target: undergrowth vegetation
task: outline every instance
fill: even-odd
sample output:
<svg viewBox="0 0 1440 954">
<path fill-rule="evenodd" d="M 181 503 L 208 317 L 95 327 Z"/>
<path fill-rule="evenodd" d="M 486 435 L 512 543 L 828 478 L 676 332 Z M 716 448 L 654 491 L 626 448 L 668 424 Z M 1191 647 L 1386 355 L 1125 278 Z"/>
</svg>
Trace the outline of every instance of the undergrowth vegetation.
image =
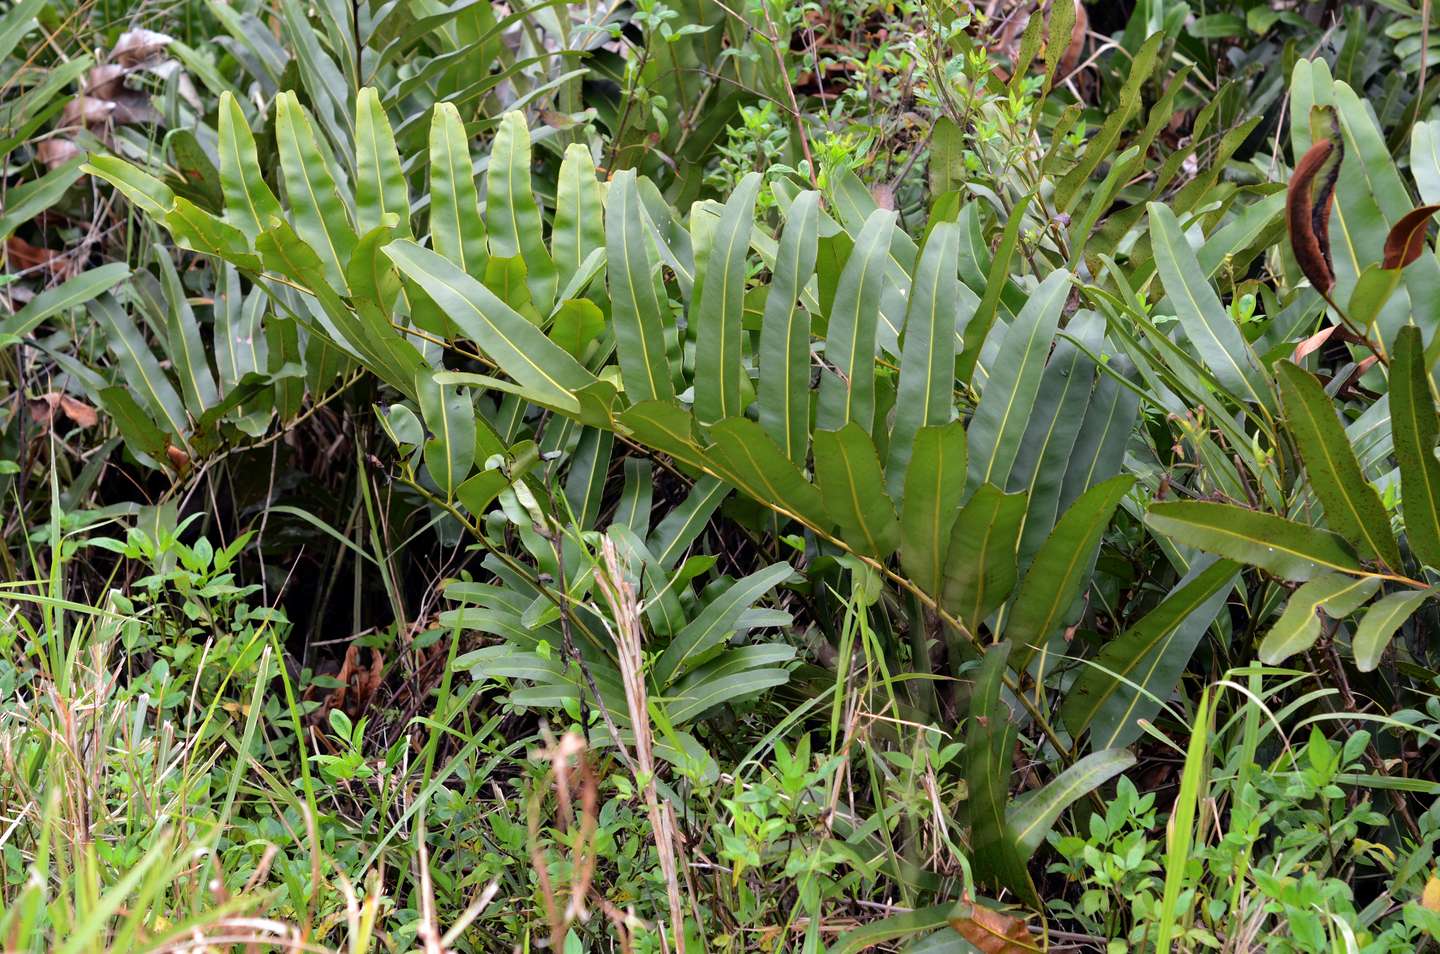
<svg viewBox="0 0 1440 954">
<path fill-rule="evenodd" d="M 0 944 L 6 952 L 661 952 L 1421 951 L 1440 938 L 1440 459 L 1440 265 L 1429 227 L 1440 206 L 1440 18 L 1428 2 L 901 0 L 895 2 L 295 0 L 8 0 L 0 19 L 0 241 Z"/>
</svg>

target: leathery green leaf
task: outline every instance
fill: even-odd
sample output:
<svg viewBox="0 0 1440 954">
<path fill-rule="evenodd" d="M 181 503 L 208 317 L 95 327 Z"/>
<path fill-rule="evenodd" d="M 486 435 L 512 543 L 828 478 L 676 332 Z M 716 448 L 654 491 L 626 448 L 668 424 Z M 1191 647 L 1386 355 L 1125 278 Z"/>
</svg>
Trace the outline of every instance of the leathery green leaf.
<svg viewBox="0 0 1440 954">
<path fill-rule="evenodd" d="M 974 876 L 978 883 L 1009 888 L 1029 900 L 1034 899 L 1035 891 L 1008 822 L 1005 808 L 1009 803 L 1009 781 L 1017 732 L 1012 715 L 1001 694 L 1010 644 L 1003 641 L 987 649 L 976 675 L 967 722 L 966 745 L 966 775 L 969 791 L 971 831 L 971 863 Z"/>
<path fill-rule="evenodd" d="M 279 202 L 263 179 L 253 135 L 241 107 L 228 91 L 221 94 L 218 107 L 218 134 L 219 170 L 227 217 L 252 241 L 269 226 L 270 219 L 282 215 Z"/>
<path fill-rule="evenodd" d="M 452 499 L 457 489 L 466 479 L 474 462 L 476 431 L 474 409 L 467 389 L 458 386 L 437 383 L 430 369 L 421 369 L 416 376 L 416 389 L 423 420 L 428 433 L 424 446 L 424 459 L 430 475 L 447 500 Z"/>
<path fill-rule="evenodd" d="M 921 427 L 915 434 L 910 466 L 906 473 L 900 520 L 901 534 L 900 557 L 905 572 L 926 592 L 937 598 L 941 597 L 944 566 L 951 532 L 959 513 L 965 485 L 967 448 L 963 423 L 957 420 L 946 424 Z"/>
<path fill-rule="evenodd" d="M 891 500 L 886 492 L 880 463 L 869 434 L 855 421 L 836 431 L 817 431 L 814 437 L 814 456 L 816 480 L 829 515 L 839 526 L 842 538 L 860 553 L 882 560 L 888 558 L 900 545 L 900 529 Z"/>
<path fill-rule="evenodd" d="M 1027 794 L 1007 811 L 1007 822 L 1021 858 L 1028 859 L 1043 841 L 1062 811 L 1077 800 L 1136 763 L 1136 757 L 1126 749 L 1113 748 L 1094 752 L 1080 759 L 1044 786 Z"/>
<path fill-rule="evenodd" d="M 616 348 L 625 390 L 632 403 L 674 398 L 673 378 L 666 351 L 664 313 L 668 303 L 661 299 L 653 274 L 655 268 L 636 185 L 636 174 L 632 169 L 617 173 L 610 186 L 605 226 L 606 230 L 609 283 Z"/>
<path fill-rule="evenodd" d="M 1368 608 L 1360 620 L 1352 640 L 1352 648 L 1357 668 L 1364 673 L 1375 669 L 1396 632 L 1434 593 L 1428 590 L 1408 590 L 1391 593 L 1378 600 Z"/>
<path fill-rule="evenodd" d="M 600 184 L 589 148 L 580 143 L 571 143 L 566 149 L 560 169 L 551 242 L 551 254 L 559 273 L 559 280 L 562 287 L 569 282 L 592 252 L 606 246 L 607 238 Z"/>
<path fill-rule="evenodd" d="M 1042 647 L 1049 636 L 1065 624 L 1073 602 L 1083 590 L 1103 535 L 1118 505 L 1134 484 L 1134 477 L 1121 474 L 1089 489 L 1062 515 L 1036 555 L 1013 600 L 1004 636 L 1016 646 L 1012 659 L 1017 668 L 1022 668 L 1032 653 Z"/>
<path fill-rule="evenodd" d="M 1437 419 L 1420 328 L 1407 324 L 1398 334 L 1391 368 L 1389 401 L 1395 452 L 1401 474 L 1402 502 L 1406 534 L 1411 551 L 1425 566 L 1440 567 L 1440 464 L 1434 453 L 1440 423 Z"/>
<path fill-rule="evenodd" d="M 1262 640 L 1258 651 L 1261 661 L 1268 665 L 1276 665 L 1293 655 L 1310 648 L 1320 635 L 1320 612 L 1333 619 L 1343 619 L 1364 604 L 1377 591 L 1379 578 L 1331 573 L 1319 576 L 1302 585 L 1295 591 L 1280 618 Z"/>
<path fill-rule="evenodd" d="M 1144 520 L 1151 529 L 1180 543 L 1260 568 L 1280 578 L 1300 582 L 1329 571 L 1362 573 L 1360 563 L 1346 542 L 1335 534 L 1276 516 L 1229 504 L 1204 501 L 1177 501 L 1152 504 Z"/>
<path fill-rule="evenodd" d="M 341 289 L 345 288 L 345 268 L 353 252 L 357 239 L 329 168 L 318 147 L 314 131 L 309 118 L 293 92 L 283 92 L 277 96 L 275 110 L 276 139 L 286 191 L 294 213 L 296 231 L 316 252 L 325 266 L 327 279 Z"/>
<path fill-rule="evenodd" d="M 762 181 L 760 174 L 752 172 L 743 178 L 725 205 L 714 231 L 706 261 L 705 273 L 693 319 L 696 327 L 695 388 L 695 413 L 700 423 L 711 423 L 741 414 L 741 341 L 748 252 L 754 221 L 754 208 Z"/>
<path fill-rule="evenodd" d="M 819 193 L 810 191 L 800 193 L 791 204 L 775 261 L 762 322 L 757 403 L 760 422 L 792 460 L 803 466 L 809 447 L 811 351 L 809 313 L 797 304 L 800 293 L 814 272 L 818 251 Z"/>
<path fill-rule="evenodd" d="M 1373 555 L 1392 568 L 1400 567 L 1399 548 L 1391 531 L 1389 516 L 1377 492 L 1365 479 L 1332 403 L 1317 380 L 1306 371 L 1285 360 L 1276 367 L 1287 422 L 1304 461 L 1311 485 L 1324 508 L 1327 523 L 1363 555 Z"/>
<path fill-rule="evenodd" d="M 432 248 L 474 277 L 484 276 L 486 257 L 486 229 L 479 211 L 478 191 L 475 185 L 465 128 L 457 109 L 450 103 L 437 103 L 432 114 L 429 142 L 431 205 L 429 216 Z"/>
<path fill-rule="evenodd" d="M 942 606 L 973 634 L 987 617 L 1004 602 L 1013 589 L 1018 575 L 1016 554 L 1026 503 L 1023 494 L 1007 494 L 992 485 L 986 484 L 978 488 L 956 517 L 947 548 L 943 573 Z"/>
<path fill-rule="evenodd" d="M 356 103 L 356 183 L 355 192 L 357 227 L 360 234 L 364 234 L 382 225 L 388 213 L 397 217 L 398 234 L 402 237 L 410 236 L 410 217 L 409 196 L 392 128 L 375 89 L 367 86 L 358 91 Z"/>
<path fill-rule="evenodd" d="M 817 414 L 817 427 L 834 430 L 854 420 L 869 432 L 873 424 L 875 407 L 874 376 L 877 326 L 885 271 L 889 262 L 891 240 L 896 224 L 896 213 L 878 208 L 867 219 L 839 278 L 826 334 L 825 360 L 828 367 L 822 376 Z"/>
<path fill-rule="evenodd" d="M 487 173 L 486 216 L 491 254 L 501 258 L 523 256 L 527 271 L 527 281 L 537 308 L 543 314 L 549 311 L 553 303 L 558 283 L 557 271 L 544 244 L 542 219 L 531 186 L 531 138 L 522 113 L 512 110 L 503 116 L 496 132 Z"/>
</svg>

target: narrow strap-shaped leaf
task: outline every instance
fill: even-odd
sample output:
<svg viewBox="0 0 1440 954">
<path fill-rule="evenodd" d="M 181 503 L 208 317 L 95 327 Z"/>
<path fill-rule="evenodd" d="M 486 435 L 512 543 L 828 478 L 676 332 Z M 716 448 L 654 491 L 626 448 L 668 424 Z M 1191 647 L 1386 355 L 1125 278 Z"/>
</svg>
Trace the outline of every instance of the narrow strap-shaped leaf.
<svg viewBox="0 0 1440 954">
<path fill-rule="evenodd" d="M 759 420 L 792 461 L 803 466 L 808 450 L 810 413 L 811 333 L 809 313 L 797 304 L 799 294 L 814 272 L 818 250 L 819 192 L 807 191 L 798 195 L 791 205 L 774 264 L 762 322 L 757 402 Z"/>
<path fill-rule="evenodd" d="M 1305 463 L 1311 486 L 1325 510 L 1326 523 L 1366 556 L 1375 556 L 1392 568 L 1400 567 L 1399 548 L 1391 531 L 1389 516 L 1377 492 L 1365 479 L 1331 401 L 1318 381 L 1306 371 L 1287 361 L 1281 361 L 1276 368 L 1287 422 Z"/>
<path fill-rule="evenodd" d="M 639 538 L 649 533 L 650 519 L 653 502 L 654 483 L 651 463 L 648 459 L 638 456 L 625 457 L 624 468 L 624 481 L 619 502 L 616 507 L 611 526 L 619 525 L 628 529 Z"/>
<path fill-rule="evenodd" d="M 890 439 L 886 478 L 892 496 L 904 489 L 915 433 L 922 427 L 946 424 L 953 417 L 956 311 L 960 304 L 958 269 L 960 230 L 954 222 L 940 222 L 932 229 L 921 252 L 911 286 L 909 305 L 906 315 L 894 421 Z"/>
<path fill-rule="evenodd" d="M 1066 466 L 1059 502 L 1060 511 L 1067 508 L 1087 489 L 1121 471 L 1125 452 L 1139 408 L 1140 396 L 1125 380 L 1135 375 L 1134 365 L 1123 357 L 1113 357 L 1106 365 L 1108 371 L 1100 374 Z"/>
<path fill-rule="evenodd" d="M 252 132 L 239 103 L 229 92 L 221 93 L 218 106 L 218 134 L 219 168 L 222 190 L 225 198 L 227 219 L 242 231 L 252 241 L 269 226 L 270 219 L 282 215 L 279 201 L 264 181 Z"/>
<path fill-rule="evenodd" d="M 839 525 L 841 537 L 860 553 L 882 560 L 887 559 L 900 545 L 900 530 L 891 499 L 886 492 L 880 463 L 869 434 L 855 421 L 836 431 L 817 431 L 814 437 L 815 477 L 829 515 Z"/>
<path fill-rule="evenodd" d="M 487 172 L 486 221 L 492 255 L 503 259 L 521 255 L 526 263 L 528 283 L 537 308 L 544 315 L 552 306 L 558 282 L 556 268 L 544 244 L 542 219 L 531 186 L 531 137 L 522 112 L 512 110 L 504 115 L 496 131 Z"/>
<path fill-rule="evenodd" d="M 1061 510 L 1061 488 L 1088 409 L 1097 366 L 1089 355 L 1101 352 L 1104 338 L 1104 320 L 1092 312 L 1080 312 L 1071 319 L 1065 334 L 1058 338 L 1042 377 L 1039 391 L 1006 489 L 1025 493 L 1029 501 L 1020 550 L 1021 564 L 1026 563 L 1052 529 Z"/>
<path fill-rule="evenodd" d="M 564 490 L 566 499 L 578 527 L 592 530 L 598 517 L 606 478 L 611 460 L 614 441 L 614 432 L 599 428 L 584 428 L 571 460 Z"/>
<path fill-rule="evenodd" d="M 904 485 L 900 519 L 901 534 L 900 557 L 905 572 L 927 593 L 938 599 L 942 593 L 943 572 L 951 531 L 959 513 L 966 480 L 966 441 L 963 423 L 957 420 L 946 424 L 921 427 L 915 434 L 912 454 Z"/>
<path fill-rule="evenodd" d="M 1229 504 L 1201 501 L 1177 501 L 1152 504 L 1145 518 L 1146 524 L 1153 530 L 1181 543 L 1262 569 L 1280 578 L 1300 582 L 1328 571 L 1355 573 L 1363 572 L 1352 550 L 1340 536 L 1277 516 Z"/>
<path fill-rule="evenodd" d="M 1012 209 L 993 257 L 991 257 L 983 287 L 984 293 L 973 317 L 963 330 L 963 347 L 956 366 L 958 380 L 968 383 L 972 381 L 982 348 L 993 327 L 1004 294 L 1010 282 L 1011 261 L 1020 239 L 1020 235 L 1032 194 L 1027 194 L 1020 199 Z M 966 231 L 967 246 L 966 253 L 978 267 L 979 259 L 972 256 L 985 253 L 983 246 L 977 250 L 967 244 L 975 237 L 970 230 L 978 231 L 978 217 L 968 216 L 962 226 Z"/>
<path fill-rule="evenodd" d="M 1071 276 L 1067 271 L 1054 271 L 1034 290 L 1026 304 L 1004 335 L 979 404 L 969 427 L 970 460 L 967 488 L 972 491 L 985 482 L 1001 486 L 1007 483 L 1033 408 L 1062 309 L 1069 291 Z"/>
<path fill-rule="evenodd" d="M 1276 665 L 1293 655 L 1310 648 L 1320 636 L 1320 613 L 1335 619 L 1343 619 L 1364 604 L 1377 589 L 1380 581 L 1375 577 L 1360 577 L 1332 573 L 1319 576 L 1307 582 L 1294 592 L 1280 618 L 1261 641 L 1258 651 L 1261 661 L 1268 665 Z"/>
<path fill-rule="evenodd" d="M 566 149 L 560 168 L 551 241 L 551 254 L 559 274 L 559 282 L 563 286 L 579 271 L 589 255 L 597 249 L 606 247 L 607 238 L 600 184 L 597 179 L 595 166 L 589 148 L 581 143 L 571 143 Z"/>
<path fill-rule="evenodd" d="M 107 295 L 95 300 L 90 312 L 104 326 L 110 348 L 132 393 L 146 406 L 152 418 L 160 423 L 162 429 L 177 441 L 182 440 L 188 429 L 183 402 L 133 321 L 120 304 Z"/>
<path fill-rule="evenodd" d="M 1163 204 L 1151 203 L 1148 208 L 1156 267 L 1167 294 L 1176 308 L 1181 326 L 1200 358 L 1226 388 L 1239 397 L 1265 407 L 1273 407 L 1270 389 L 1253 351 L 1206 279 L 1172 212 Z"/>
<path fill-rule="evenodd" d="M 468 138 L 458 110 L 450 103 L 437 103 L 432 114 L 429 145 L 431 202 L 430 219 L 431 244 L 435 251 L 473 276 L 484 276 L 486 256 L 486 228 L 479 211 L 479 200 L 471 163 Z"/>
<path fill-rule="evenodd" d="M 1021 859 L 1028 859 L 1040 845 L 1063 810 L 1116 775 L 1135 764 L 1136 756 L 1123 748 L 1110 748 L 1093 752 L 1075 762 L 1042 788 L 1027 794 L 1022 802 L 1007 810 L 1008 824 Z M 1073 7 L 1071 0 L 1060 0 L 1055 9 Z"/>
<path fill-rule="evenodd" d="M 741 414 L 744 409 L 740 406 L 741 342 L 748 252 L 754 221 L 754 208 L 762 181 L 760 174 L 752 172 L 744 177 L 733 192 L 715 226 L 693 319 L 696 327 L 695 388 L 695 414 L 703 425 Z"/>
<path fill-rule="evenodd" d="M 387 214 L 397 216 L 399 237 L 410 236 L 410 208 L 408 191 L 392 128 L 376 90 L 369 86 L 358 91 L 356 102 L 356 126 L 355 130 L 356 174 L 355 192 L 357 229 L 362 235 L 382 225 Z"/>
<path fill-rule="evenodd" d="M 1142 734 L 1140 720 L 1152 718 L 1178 681 L 1198 642 L 1221 610 L 1241 568 L 1236 562 L 1206 558 L 1210 564 L 1187 575 L 1160 603 L 1136 623 L 1106 644 L 1095 661 L 1083 668 L 1064 701 L 1060 714 L 1073 737 L 1090 728 L 1092 748 L 1102 749 L 1128 745 Z"/>
<path fill-rule="evenodd" d="M 817 414 L 817 427 L 835 430 L 854 420 L 869 432 L 873 424 L 875 405 L 875 369 L 876 333 L 883 282 L 896 220 L 895 212 L 877 209 L 866 221 L 839 278 L 826 334 L 825 359 L 828 368 L 822 376 Z"/>
<path fill-rule="evenodd" d="M 469 475 L 475 456 L 476 426 L 470 389 L 453 385 L 437 383 L 433 372 L 426 368 L 416 373 L 416 392 L 427 434 L 424 450 L 424 458 L 428 472 L 447 500 L 452 499 L 456 491 Z"/>
<path fill-rule="evenodd" d="M 720 479 L 707 474 L 697 480 L 681 504 L 673 508 L 659 523 L 647 541 L 661 567 L 671 569 L 690 546 L 701 534 L 715 511 L 730 493 L 730 487 Z"/>
<path fill-rule="evenodd" d="M 1389 402 L 1395 454 L 1400 469 L 1405 530 L 1410 549 L 1423 564 L 1440 568 L 1440 463 L 1434 456 L 1437 434 L 1440 430 L 1427 371 L 1421 329 L 1407 324 L 1397 335 L 1391 372 Z"/>
<path fill-rule="evenodd" d="M 664 316 L 668 303 L 661 299 L 654 275 L 655 264 L 644 222 L 633 169 L 617 173 L 610 186 L 605 219 L 609 283 L 616 350 L 626 393 L 632 403 L 654 400 L 668 400 L 674 397 L 672 370 L 668 361 Z"/>
<path fill-rule="evenodd" d="M 668 685 L 678 676 L 704 661 L 710 651 L 719 646 L 733 633 L 742 613 L 761 597 L 791 575 L 793 571 L 788 563 L 778 563 L 739 579 L 713 600 L 688 624 L 675 637 L 656 662 L 652 674 L 657 684 L 663 687 Z"/>
<path fill-rule="evenodd" d="M 1016 645 L 1012 660 L 1017 668 L 1023 668 L 1032 653 L 1042 647 L 1049 636 L 1065 624 L 1072 605 L 1084 588 L 1104 533 L 1121 500 L 1134 484 L 1134 477 L 1122 474 L 1088 490 L 1061 516 L 1050 535 L 1039 549 L 1013 600 L 1004 635 Z"/>
<path fill-rule="evenodd" d="M 424 287 L 449 318 L 511 378 L 562 405 L 574 405 L 573 392 L 595 383 L 595 377 L 533 324 L 514 311 L 480 283 L 448 261 L 414 243 L 402 240 L 385 246 L 385 252 L 404 274 Z"/>
<path fill-rule="evenodd" d="M 0 336 L 13 335 L 19 338 L 27 335 L 47 319 L 68 309 L 85 303 L 127 278 L 131 271 L 125 263 L 115 262 L 85 271 L 60 285 L 38 294 L 17 312 L 0 321 Z"/>
<path fill-rule="evenodd" d="M 275 111 L 276 141 L 287 194 L 293 211 L 296 231 L 317 252 L 325 266 L 327 279 L 338 288 L 345 289 L 345 268 L 353 252 L 357 238 L 328 165 L 319 149 L 310 120 L 293 91 L 277 95 Z"/>
<path fill-rule="evenodd" d="M 1434 594 L 1429 590 L 1406 590 L 1387 594 L 1369 607 L 1361 618 L 1352 640 L 1352 648 L 1357 668 L 1364 673 L 1375 669 L 1397 630 Z"/>
<path fill-rule="evenodd" d="M 1026 501 L 1021 494 L 1006 494 L 992 485 L 986 484 L 978 488 L 958 514 L 952 528 L 945 558 L 942 606 L 973 634 L 984 620 L 1008 598 L 1017 580 L 1016 552 Z"/>
<path fill-rule="evenodd" d="M 113 156 L 96 156 L 80 167 L 82 171 L 103 179 L 119 190 L 127 199 L 149 215 L 162 217 L 174 208 L 176 197 L 173 191 L 160 180 L 146 173 L 130 163 Z"/>
<path fill-rule="evenodd" d="M 166 351 L 177 374 L 186 406 L 192 419 L 197 419 L 217 401 L 217 391 L 204 343 L 201 338 L 199 325 L 169 254 L 161 252 L 156 257 L 165 294 Z"/>
<path fill-rule="evenodd" d="M 1002 698 L 1003 678 L 1010 648 L 1009 642 L 1001 642 L 987 649 L 977 672 L 968 716 L 965 751 L 971 827 L 971 865 L 975 880 L 981 884 L 1009 888 L 1031 902 L 1035 896 L 1035 890 L 1009 826 L 1006 814 L 1016 729 L 1011 712 Z"/>
<path fill-rule="evenodd" d="M 704 449 L 704 459 L 715 472 L 762 505 L 780 509 L 815 528 L 827 529 L 830 523 L 820 493 L 785 455 L 758 423 L 744 417 L 728 419 L 710 428 L 709 433 L 713 443 Z"/>
<path fill-rule="evenodd" d="M 120 385 L 113 385 L 100 390 L 99 397 L 102 407 L 109 413 L 130 449 L 147 455 L 158 467 L 164 462 L 168 436 L 158 428 L 127 387 Z"/>
</svg>

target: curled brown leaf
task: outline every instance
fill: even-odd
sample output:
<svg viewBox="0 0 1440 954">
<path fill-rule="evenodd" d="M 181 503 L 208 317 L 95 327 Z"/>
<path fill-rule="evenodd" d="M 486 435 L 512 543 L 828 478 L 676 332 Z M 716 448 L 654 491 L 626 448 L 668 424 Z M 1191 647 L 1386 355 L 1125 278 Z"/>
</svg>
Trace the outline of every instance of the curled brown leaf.
<svg viewBox="0 0 1440 954">
<path fill-rule="evenodd" d="M 1440 204 L 1433 204 L 1418 207 L 1407 213 L 1389 230 L 1384 247 L 1383 269 L 1404 268 L 1418 259 L 1423 251 L 1429 220 L 1440 208 Z"/>
<path fill-rule="evenodd" d="M 1335 283 L 1328 228 L 1335 189 L 1344 152 L 1343 141 L 1331 108 L 1330 113 L 1330 134 L 1324 138 L 1318 138 L 1297 164 L 1287 191 L 1286 214 L 1292 249 L 1302 272 L 1315 288 L 1324 294 L 1329 294 Z"/>
</svg>

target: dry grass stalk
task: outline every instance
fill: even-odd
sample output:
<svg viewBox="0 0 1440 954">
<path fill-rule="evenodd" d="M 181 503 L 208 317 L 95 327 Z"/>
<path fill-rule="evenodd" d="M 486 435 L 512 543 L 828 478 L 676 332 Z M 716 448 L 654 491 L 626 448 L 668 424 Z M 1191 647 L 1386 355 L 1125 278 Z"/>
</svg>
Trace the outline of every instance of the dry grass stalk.
<svg viewBox="0 0 1440 954">
<path fill-rule="evenodd" d="M 676 859 L 677 829 L 673 805 L 660 802 L 655 783 L 655 766 L 646 687 L 644 682 L 641 613 L 634 590 L 625 579 L 612 541 L 607 536 L 601 540 L 602 571 L 595 576 L 600 591 L 609 605 L 615 622 L 614 631 L 618 659 L 635 739 L 635 760 L 643 782 L 645 798 L 663 875 L 666 881 L 674 946 L 678 954 L 685 953 L 684 920 Z"/>
</svg>

